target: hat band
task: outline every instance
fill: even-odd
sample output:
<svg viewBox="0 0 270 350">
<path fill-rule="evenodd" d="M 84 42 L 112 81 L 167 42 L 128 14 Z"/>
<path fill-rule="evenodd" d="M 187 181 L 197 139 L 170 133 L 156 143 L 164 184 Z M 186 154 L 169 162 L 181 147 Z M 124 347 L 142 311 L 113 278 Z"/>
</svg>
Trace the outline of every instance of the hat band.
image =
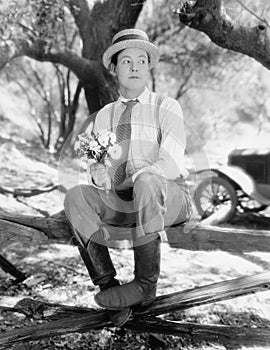
<svg viewBox="0 0 270 350">
<path fill-rule="evenodd" d="M 148 42 L 149 42 L 146 38 L 137 34 L 128 34 L 130 35 L 125 35 L 120 37 L 113 42 L 113 44 L 115 44 L 122 41 L 129 40 L 135 40 L 133 39 L 142 40 Z"/>
</svg>

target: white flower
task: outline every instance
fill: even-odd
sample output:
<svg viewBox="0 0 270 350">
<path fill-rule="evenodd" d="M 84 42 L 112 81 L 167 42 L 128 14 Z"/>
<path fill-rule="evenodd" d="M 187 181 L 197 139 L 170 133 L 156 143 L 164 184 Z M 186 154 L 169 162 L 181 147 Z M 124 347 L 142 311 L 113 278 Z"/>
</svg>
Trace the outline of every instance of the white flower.
<svg viewBox="0 0 270 350">
<path fill-rule="evenodd" d="M 102 133 L 97 136 L 98 142 L 99 142 L 101 146 L 106 147 L 109 145 L 110 136 L 110 132 L 108 131 L 103 131 Z"/>
<path fill-rule="evenodd" d="M 108 154 L 111 158 L 116 160 L 120 158 L 121 156 L 121 152 L 122 154 L 121 148 L 120 146 L 116 144 L 117 145 L 115 145 L 108 150 Z"/>
<path fill-rule="evenodd" d="M 98 162 L 102 162 L 106 163 L 109 167 L 112 165 L 108 158 L 117 159 L 121 156 L 121 146 L 115 145 L 116 141 L 116 136 L 114 133 L 107 130 L 108 131 L 104 131 L 97 135 L 91 132 L 91 134 L 85 133 L 78 135 L 78 140 L 74 144 L 74 149 L 78 154 L 80 158 L 92 159 Z"/>
<path fill-rule="evenodd" d="M 96 151 L 100 151 L 100 147 L 97 141 L 93 139 L 89 142 L 88 148 L 91 150 Z"/>
<path fill-rule="evenodd" d="M 99 135 L 98 141 L 101 146 L 106 147 L 108 146 L 108 139 L 104 137 L 100 136 Z"/>
</svg>

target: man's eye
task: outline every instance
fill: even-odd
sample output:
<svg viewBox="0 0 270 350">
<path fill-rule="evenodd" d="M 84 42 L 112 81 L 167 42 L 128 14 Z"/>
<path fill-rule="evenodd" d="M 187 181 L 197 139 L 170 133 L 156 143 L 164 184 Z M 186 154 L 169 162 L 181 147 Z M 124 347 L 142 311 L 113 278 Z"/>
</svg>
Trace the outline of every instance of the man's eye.
<svg viewBox="0 0 270 350">
<path fill-rule="evenodd" d="M 125 65 L 126 64 L 130 63 L 130 60 L 128 59 L 126 59 L 122 61 Z"/>
<path fill-rule="evenodd" d="M 145 64 L 146 62 L 145 58 L 144 60 L 143 58 L 141 61 L 140 59 L 140 64 Z"/>
</svg>

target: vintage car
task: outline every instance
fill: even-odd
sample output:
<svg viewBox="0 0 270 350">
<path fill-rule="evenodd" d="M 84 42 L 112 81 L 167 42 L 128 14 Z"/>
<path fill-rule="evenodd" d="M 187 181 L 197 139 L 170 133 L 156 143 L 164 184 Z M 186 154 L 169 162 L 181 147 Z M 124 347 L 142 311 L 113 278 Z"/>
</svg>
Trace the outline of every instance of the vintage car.
<svg viewBox="0 0 270 350">
<path fill-rule="evenodd" d="M 227 165 L 216 167 L 218 168 L 204 169 L 196 172 L 201 178 L 194 192 L 194 202 L 197 210 L 203 219 L 207 218 L 218 211 L 222 214 L 219 221 L 225 222 L 231 220 L 235 214 L 237 210 L 241 213 L 246 212 L 257 212 L 265 210 L 270 204 L 270 149 L 247 149 L 236 149 L 229 153 L 228 158 Z"/>
</svg>

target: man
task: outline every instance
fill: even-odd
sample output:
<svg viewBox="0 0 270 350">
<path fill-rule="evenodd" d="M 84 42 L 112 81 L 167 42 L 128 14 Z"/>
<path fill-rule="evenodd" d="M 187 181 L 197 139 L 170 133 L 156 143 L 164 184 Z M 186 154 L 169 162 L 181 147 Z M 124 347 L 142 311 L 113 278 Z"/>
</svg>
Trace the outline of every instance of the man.
<svg viewBox="0 0 270 350">
<path fill-rule="evenodd" d="M 116 102 L 109 104 L 97 113 L 93 131 L 113 130 L 122 149 L 121 159 L 109 168 L 103 164 L 95 163 L 90 165 L 91 184 L 78 186 L 69 190 L 65 199 L 65 211 L 74 228 L 74 234 L 79 242 L 79 250 L 94 284 L 100 286 L 100 291 L 94 298 L 98 305 L 109 310 L 109 316 L 114 325 L 121 326 L 127 321 L 131 313 L 130 308 L 138 304 L 147 305 L 155 301 L 157 284 L 160 271 L 160 236 L 165 227 L 188 220 L 190 216 L 190 203 L 189 194 L 184 180 L 187 175 L 183 162 L 185 143 L 182 112 L 179 102 L 167 97 L 161 98 L 155 93 L 149 91 L 147 87 L 151 69 L 158 63 L 159 56 L 157 47 L 150 42 L 145 32 L 134 29 L 127 29 L 115 34 L 110 47 L 103 54 L 103 64 L 118 78 L 120 98 Z M 115 277 L 116 273 L 107 248 L 102 229 L 104 223 L 119 226 L 134 224 L 132 236 L 133 240 L 135 267 L 134 278 L 131 282 L 121 285 Z"/>
</svg>

